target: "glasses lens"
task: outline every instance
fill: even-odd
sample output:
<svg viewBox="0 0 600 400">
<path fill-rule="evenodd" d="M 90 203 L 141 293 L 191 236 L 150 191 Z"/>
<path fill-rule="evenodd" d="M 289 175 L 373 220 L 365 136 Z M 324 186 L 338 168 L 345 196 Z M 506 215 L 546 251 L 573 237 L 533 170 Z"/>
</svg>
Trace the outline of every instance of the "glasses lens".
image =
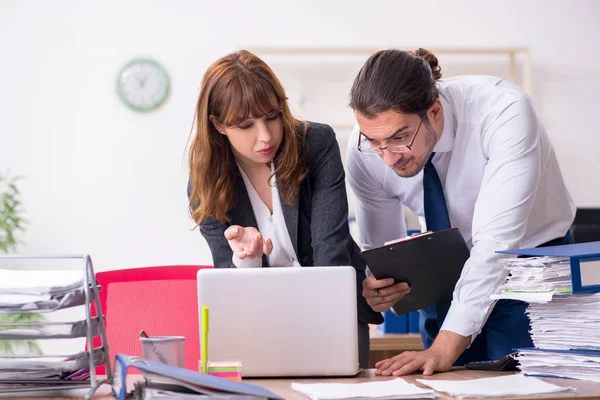
<svg viewBox="0 0 600 400">
<path fill-rule="evenodd" d="M 388 147 L 388 150 L 393 153 L 402 153 L 410 150 L 409 149 L 406 145 L 398 145 L 396 146 L 392 146 Z"/>
<path fill-rule="evenodd" d="M 376 149 L 367 144 L 366 145 L 362 144 L 360 149 L 361 151 L 362 152 L 366 154 L 376 154 L 381 153 L 381 150 L 378 148 Z"/>
</svg>

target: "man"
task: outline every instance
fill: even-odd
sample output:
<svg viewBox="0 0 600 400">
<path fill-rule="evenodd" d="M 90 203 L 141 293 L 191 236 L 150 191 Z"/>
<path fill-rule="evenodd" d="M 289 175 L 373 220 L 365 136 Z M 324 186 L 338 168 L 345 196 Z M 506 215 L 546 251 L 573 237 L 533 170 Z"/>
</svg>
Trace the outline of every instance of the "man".
<svg viewBox="0 0 600 400">
<path fill-rule="evenodd" d="M 468 362 L 501 358 L 514 348 L 531 346 L 528 317 L 524 314 L 527 303 L 504 300 L 495 303 L 490 299 L 505 279 L 505 273 L 498 264 L 496 251 L 567 243 L 570 238 L 568 232 L 574 218 L 575 207 L 566 188 L 550 141 L 535 112 L 530 98 L 517 87 L 498 78 L 487 76 L 468 76 L 439 81 L 441 70 L 434 55 L 422 48 L 414 53 L 395 50 L 380 51 L 368 59 L 356 78 L 350 96 L 359 128 L 354 131 L 347 154 L 347 179 L 355 194 L 359 240 L 366 249 L 382 246 L 384 242 L 406 235 L 402 207 L 406 206 L 425 219 L 428 230 L 437 231 L 457 226 L 471 248 L 470 256 L 456 285 L 452 302 L 421 310 L 421 334 L 426 351 L 404 353 L 377 363 L 377 373 L 383 375 L 401 375 L 420 370 L 426 375 Z M 386 311 L 411 290 L 408 284 L 370 278 L 363 281 L 363 294 L 374 311 Z"/>
</svg>

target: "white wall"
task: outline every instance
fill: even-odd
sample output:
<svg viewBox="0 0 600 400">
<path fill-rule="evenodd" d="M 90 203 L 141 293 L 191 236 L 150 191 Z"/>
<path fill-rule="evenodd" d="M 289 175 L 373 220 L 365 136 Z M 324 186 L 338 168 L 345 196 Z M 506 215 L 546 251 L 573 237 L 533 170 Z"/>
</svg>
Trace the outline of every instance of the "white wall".
<svg viewBox="0 0 600 400">
<path fill-rule="evenodd" d="M 10 167 L 13 173 L 27 176 L 21 183 L 29 224 L 19 251 L 23 253 L 91 253 L 98 270 L 178 263 L 211 264 L 208 248 L 188 219 L 185 190 L 187 177 L 184 149 L 191 124 L 201 75 L 213 60 L 237 48 L 264 46 L 399 46 L 404 44 L 428 46 L 529 46 L 533 57 L 534 96 L 557 151 L 566 180 L 578 206 L 600 206 L 599 168 L 595 162 L 600 146 L 595 95 L 600 91 L 600 56 L 597 45 L 597 17 L 600 13 L 599 1 L 447 1 L 432 2 L 394 1 L 208 1 L 109 1 L 101 2 L 0 0 L 0 168 Z M 172 81 L 172 92 L 165 106 L 152 114 L 135 114 L 120 103 L 115 91 L 116 73 L 130 57 L 151 56 L 166 66 Z"/>
</svg>

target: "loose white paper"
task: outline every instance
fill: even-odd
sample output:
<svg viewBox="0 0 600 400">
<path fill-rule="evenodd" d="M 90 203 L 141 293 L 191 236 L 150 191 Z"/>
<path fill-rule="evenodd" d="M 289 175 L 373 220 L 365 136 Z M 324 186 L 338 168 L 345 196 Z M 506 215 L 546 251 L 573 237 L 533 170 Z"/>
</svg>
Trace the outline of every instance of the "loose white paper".
<svg viewBox="0 0 600 400">
<path fill-rule="evenodd" d="M 505 376 L 468 380 L 442 380 L 416 379 L 420 383 L 426 385 L 438 391 L 447 393 L 450 395 L 463 398 L 472 397 L 492 397 L 515 396 L 529 396 L 575 390 L 571 387 L 563 387 L 545 382 L 537 378 L 525 376 L 521 374 L 512 374 Z"/>
<path fill-rule="evenodd" d="M 364 399 L 431 399 L 435 398 L 435 394 L 433 390 L 424 389 L 419 387 L 400 378 L 390 380 L 361 383 L 330 383 L 308 384 L 292 383 L 291 387 L 296 390 L 303 393 L 314 400 L 332 400 L 351 399 L 355 400 Z"/>
</svg>

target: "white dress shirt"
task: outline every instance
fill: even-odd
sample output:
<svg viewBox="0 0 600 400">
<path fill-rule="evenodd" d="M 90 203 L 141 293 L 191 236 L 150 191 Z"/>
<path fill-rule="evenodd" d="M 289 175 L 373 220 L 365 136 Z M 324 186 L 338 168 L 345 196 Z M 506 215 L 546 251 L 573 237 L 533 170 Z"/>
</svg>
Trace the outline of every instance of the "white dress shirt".
<svg viewBox="0 0 600 400">
<path fill-rule="evenodd" d="M 271 182 L 272 190 L 272 200 L 273 214 L 262 200 L 242 168 L 238 166 L 246 187 L 258 227 L 259 233 L 260 231 L 264 240 L 271 238 L 273 245 L 273 250 L 267 258 L 270 267 L 300 267 L 286 225 L 281 206 L 281 202 L 274 174 Z M 251 268 L 262 267 L 262 257 L 239 259 L 234 253 L 232 259 L 235 266 L 239 268 Z M 273 165 L 272 168 L 272 173 L 274 173 Z"/>
<path fill-rule="evenodd" d="M 574 218 L 575 207 L 563 180 L 549 137 L 535 112 L 530 98 L 518 87 L 499 78 L 488 76 L 464 76 L 437 81 L 437 85 L 443 109 L 444 121 L 443 131 L 434 151 L 433 163 L 442 182 L 451 225 L 459 228 L 472 251 L 455 288 L 451 307 L 441 329 L 476 338 L 493 307 L 490 294 L 497 292 L 506 274 L 496 261 L 503 256 L 495 253 L 499 250 L 536 247 L 548 241 L 566 236 Z M 365 155 L 356 148 L 359 131 L 357 126 L 350 137 L 347 153 L 347 179 L 356 196 L 356 215 L 359 239 L 364 250 L 381 246 L 386 242 L 406 235 L 402 204 L 419 216 L 424 217 L 422 172 L 411 178 L 401 178 L 376 155 Z"/>
</svg>

